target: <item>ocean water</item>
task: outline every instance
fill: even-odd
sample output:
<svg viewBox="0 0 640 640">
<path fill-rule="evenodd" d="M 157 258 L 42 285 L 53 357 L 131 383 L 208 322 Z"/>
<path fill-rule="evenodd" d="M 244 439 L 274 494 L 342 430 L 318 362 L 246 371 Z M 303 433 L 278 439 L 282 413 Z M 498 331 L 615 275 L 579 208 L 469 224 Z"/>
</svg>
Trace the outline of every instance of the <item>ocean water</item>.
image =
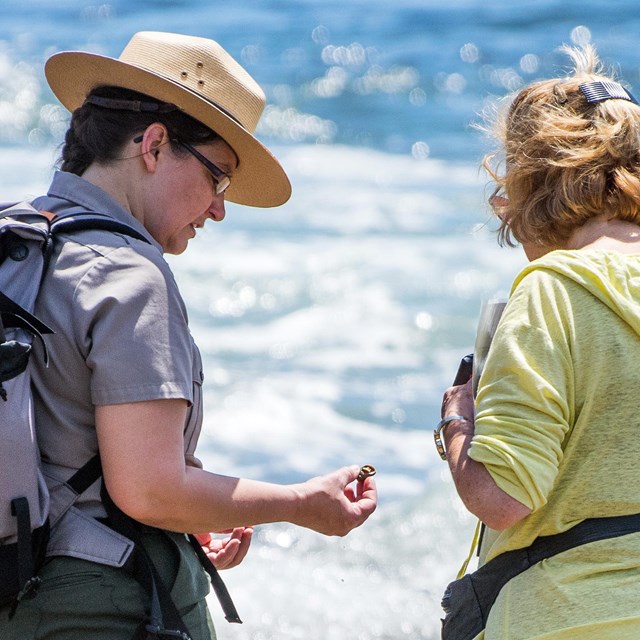
<svg viewBox="0 0 640 640">
<path fill-rule="evenodd" d="M 87 49 L 116 57 L 135 30 L 169 30 L 211 37 L 222 43 L 264 87 L 269 103 L 258 133 L 286 167 L 294 187 L 291 201 L 274 211 L 228 206 L 225 222 L 207 227 L 182 256 L 171 258 L 205 362 L 205 426 L 199 452 L 208 469 L 277 482 L 295 482 L 346 464 L 373 464 L 378 468 L 379 509 L 365 525 L 343 538 L 329 538 L 285 524 L 258 527 L 251 552 L 241 566 L 223 574 L 245 624 L 227 625 L 215 600 L 210 605 L 222 640 L 427 639 L 439 637 L 440 595 L 466 556 L 474 523 L 457 500 L 445 465 L 436 455 L 432 437 L 443 391 L 453 378 L 460 358 L 472 350 L 481 300 L 505 291 L 525 260 L 519 251 L 498 248 L 485 198 L 490 188 L 478 165 L 489 144 L 472 126 L 487 103 L 534 79 L 560 73 L 566 62 L 557 47 L 591 41 L 632 87 L 640 83 L 636 41 L 639 17 L 636 3 L 565 0 L 505 1 L 458 0 L 447 5 L 431 0 L 362 1 L 256 0 L 115 0 L 106 4 L 81 0 L 3 0 L 0 15 L 0 201 L 30 197 L 46 189 L 67 117 L 48 90 L 41 71 L 46 56 L 63 49 Z"/>
</svg>

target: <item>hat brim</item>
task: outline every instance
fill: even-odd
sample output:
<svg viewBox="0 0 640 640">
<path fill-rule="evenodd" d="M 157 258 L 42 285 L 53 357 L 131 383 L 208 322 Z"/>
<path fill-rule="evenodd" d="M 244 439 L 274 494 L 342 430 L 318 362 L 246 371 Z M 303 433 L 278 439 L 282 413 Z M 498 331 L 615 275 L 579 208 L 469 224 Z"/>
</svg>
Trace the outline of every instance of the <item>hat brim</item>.
<svg viewBox="0 0 640 640">
<path fill-rule="evenodd" d="M 71 112 L 80 107 L 91 90 L 102 85 L 116 86 L 141 92 L 162 101 L 174 104 L 186 113 L 210 128 L 223 138 L 234 151 L 238 158 L 238 164 L 229 187 L 225 193 L 226 200 L 240 204 L 258 207 L 273 207 L 285 203 L 291 195 L 291 185 L 284 170 L 272 153 L 249 132 L 215 105 L 187 88 L 155 73 L 113 58 L 85 52 L 62 52 L 52 56 L 45 65 L 45 74 L 50 87 L 62 104 Z"/>
</svg>

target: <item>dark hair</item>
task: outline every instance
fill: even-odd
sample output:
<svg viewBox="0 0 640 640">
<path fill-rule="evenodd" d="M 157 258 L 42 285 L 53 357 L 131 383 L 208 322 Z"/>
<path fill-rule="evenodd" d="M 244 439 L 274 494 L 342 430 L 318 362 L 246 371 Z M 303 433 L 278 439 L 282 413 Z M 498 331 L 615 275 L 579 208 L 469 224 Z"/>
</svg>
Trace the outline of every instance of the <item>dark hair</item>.
<svg viewBox="0 0 640 640">
<path fill-rule="evenodd" d="M 174 137 L 191 144 L 202 144 L 221 138 L 214 131 L 178 109 L 162 112 L 135 111 L 122 108 L 110 108 L 89 102 L 90 97 L 105 98 L 113 100 L 138 101 L 160 105 L 165 104 L 152 97 L 132 90 L 109 86 L 101 86 L 92 90 L 84 104 L 73 112 L 58 163 L 61 170 L 81 175 L 93 161 L 106 162 L 117 159 L 120 149 L 137 134 L 155 122 L 163 123 Z M 171 144 L 175 153 L 186 153 L 179 144 Z"/>
</svg>

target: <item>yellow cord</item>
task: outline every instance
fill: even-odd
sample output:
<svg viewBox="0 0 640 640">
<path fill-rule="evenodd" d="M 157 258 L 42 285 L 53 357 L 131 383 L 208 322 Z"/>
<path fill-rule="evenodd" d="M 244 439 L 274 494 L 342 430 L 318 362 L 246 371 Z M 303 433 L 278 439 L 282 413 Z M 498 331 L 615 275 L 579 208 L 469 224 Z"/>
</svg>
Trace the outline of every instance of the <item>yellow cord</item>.
<svg viewBox="0 0 640 640">
<path fill-rule="evenodd" d="M 467 570 L 468 565 L 479 543 L 480 536 L 482 524 L 480 520 L 478 520 L 475 530 L 470 550 L 467 558 L 466 558 L 457 575 L 457 579 L 462 578 L 465 574 Z"/>
</svg>

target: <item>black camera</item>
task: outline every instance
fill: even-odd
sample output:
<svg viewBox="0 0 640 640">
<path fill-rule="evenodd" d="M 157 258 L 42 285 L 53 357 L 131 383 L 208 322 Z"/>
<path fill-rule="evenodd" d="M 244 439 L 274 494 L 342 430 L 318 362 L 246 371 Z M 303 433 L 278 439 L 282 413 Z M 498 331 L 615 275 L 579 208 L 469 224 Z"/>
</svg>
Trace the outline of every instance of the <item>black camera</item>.
<svg viewBox="0 0 640 640">
<path fill-rule="evenodd" d="M 452 386 L 456 386 L 466 384 L 472 376 L 473 366 L 473 354 L 468 354 L 462 358 Z"/>
</svg>

